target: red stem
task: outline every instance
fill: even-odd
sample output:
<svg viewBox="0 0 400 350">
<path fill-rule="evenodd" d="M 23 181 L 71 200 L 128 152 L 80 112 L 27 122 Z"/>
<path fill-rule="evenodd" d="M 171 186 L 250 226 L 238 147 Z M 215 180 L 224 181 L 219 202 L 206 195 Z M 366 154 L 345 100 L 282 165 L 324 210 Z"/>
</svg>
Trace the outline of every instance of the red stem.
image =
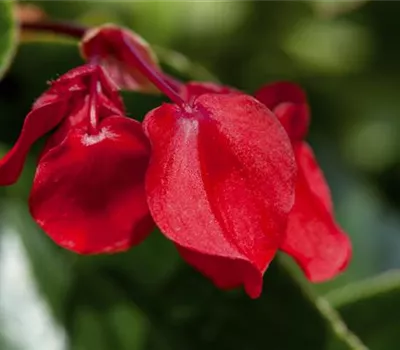
<svg viewBox="0 0 400 350">
<path fill-rule="evenodd" d="M 22 22 L 21 25 L 22 30 L 41 31 L 47 32 L 51 32 L 64 35 L 78 39 L 81 39 L 85 33 L 89 28 L 86 27 L 64 22 L 59 22 L 48 21 L 44 22 L 26 23 Z"/>
<path fill-rule="evenodd" d="M 122 40 L 128 49 L 132 60 L 136 66 L 155 86 L 175 103 L 181 106 L 185 104 L 185 101 L 174 90 L 179 88 L 179 83 L 172 78 L 157 71 L 145 62 L 135 48 L 124 36 Z M 89 28 L 86 27 L 64 22 L 60 22 L 46 21 L 47 22 L 25 23 L 21 22 L 21 28 L 24 30 L 51 32 L 68 36 L 78 39 L 81 39 L 85 33 Z"/>
<path fill-rule="evenodd" d="M 186 103 L 166 81 L 162 76 L 162 74 L 157 71 L 152 67 L 144 60 L 140 56 L 135 48 L 132 44 L 126 37 L 122 36 L 122 40 L 128 49 L 131 56 L 132 61 L 136 64 L 136 66 L 156 87 L 167 96 L 175 103 L 180 106 L 182 106 Z"/>
</svg>

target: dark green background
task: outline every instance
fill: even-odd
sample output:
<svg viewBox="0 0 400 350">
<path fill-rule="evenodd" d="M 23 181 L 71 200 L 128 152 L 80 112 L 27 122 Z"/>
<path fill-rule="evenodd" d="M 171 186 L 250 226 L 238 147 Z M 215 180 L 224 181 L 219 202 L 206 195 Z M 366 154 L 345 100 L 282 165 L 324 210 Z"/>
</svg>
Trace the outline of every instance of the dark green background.
<svg viewBox="0 0 400 350">
<path fill-rule="evenodd" d="M 54 18 L 69 19 L 92 25 L 113 22 L 128 26 L 156 46 L 165 67 L 186 79 L 208 79 L 213 76 L 222 82 L 250 92 L 269 81 L 289 79 L 300 83 L 308 93 L 313 118 L 309 138 L 332 189 L 338 220 L 351 237 L 354 249 L 353 262 L 343 275 L 331 282 L 315 286 L 305 282 L 297 267 L 284 256 L 266 272 L 264 292 L 259 300 L 251 301 L 240 291 L 222 292 L 182 262 L 170 243 L 157 231 L 141 246 L 125 254 L 101 257 L 80 257 L 55 246 L 34 224 L 27 211 L 26 201 L 31 183 L 39 144 L 35 146 L 21 180 L 14 186 L 1 189 L 0 282 L 8 287 L 0 287 L 0 349 L 59 350 L 58 344 L 65 343 L 68 349 L 85 350 L 119 349 L 136 350 L 247 349 L 285 350 L 362 349 L 357 339 L 346 331 L 337 316 L 318 295 L 326 295 L 340 311 L 351 329 L 373 350 L 396 350 L 400 345 L 400 279 L 395 271 L 386 278 L 392 282 L 356 283 L 400 267 L 400 89 L 399 2 L 362 1 L 328 2 L 243 2 L 111 2 L 43 1 L 35 3 Z M 47 41 L 22 43 L 11 69 L 0 84 L 0 146 L 5 152 L 15 140 L 31 104 L 46 87 L 46 82 L 81 63 L 75 43 Z M 131 117 L 140 118 L 162 100 L 157 97 L 123 93 Z M 45 308 L 38 321 L 25 305 L 33 291 L 37 297 L 28 305 Z M 25 285 L 24 278 L 33 278 L 33 284 Z"/>
</svg>

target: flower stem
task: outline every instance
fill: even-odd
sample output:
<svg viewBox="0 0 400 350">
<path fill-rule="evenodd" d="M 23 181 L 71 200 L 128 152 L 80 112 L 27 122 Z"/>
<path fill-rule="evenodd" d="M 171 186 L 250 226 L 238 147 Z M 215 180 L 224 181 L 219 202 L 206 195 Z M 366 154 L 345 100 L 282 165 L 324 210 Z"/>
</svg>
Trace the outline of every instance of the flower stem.
<svg viewBox="0 0 400 350">
<path fill-rule="evenodd" d="M 166 80 L 161 73 L 156 70 L 152 67 L 144 60 L 142 58 L 133 45 L 126 36 L 121 36 L 123 42 L 128 49 L 132 60 L 135 64 L 137 69 L 139 69 L 155 86 L 175 103 L 180 106 L 184 106 L 185 102 L 176 92 L 173 88 Z"/>
<path fill-rule="evenodd" d="M 22 22 L 20 26 L 22 30 L 32 31 L 36 31 L 51 32 L 64 35 L 78 39 L 81 39 L 85 33 L 89 28 L 82 26 L 70 23 L 64 22 L 60 22 L 47 21 L 43 22 L 36 22 L 32 23 L 26 22 L 27 23 Z"/>
<path fill-rule="evenodd" d="M 159 72 L 149 65 L 147 63 L 140 55 L 132 43 L 123 36 L 122 37 L 122 41 L 127 48 L 132 60 L 135 64 L 135 68 L 139 69 L 155 86 L 175 103 L 180 106 L 184 106 L 185 102 L 176 91 L 179 89 L 179 82 L 172 78 Z M 81 39 L 89 28 L 82 26 L 66 22 L 44 21 L 45 22 L 26 23 L 22 22 L 21 25 L 22 30 L 35 31 L 52 32 L 58 34 L 64 35 L 78 39 Z"/>
<path fill-rule="evenodd" d="M 89 106 L 89 129 L 91 134 L 95 134 L 97 132 L 97 128 L 99 120 L 97 100 L 97 96 L 101 91 L 101 85 L 98 78 L 98 70 L 96 70 L 91 79 L 90 85 Z"/>
</svg>

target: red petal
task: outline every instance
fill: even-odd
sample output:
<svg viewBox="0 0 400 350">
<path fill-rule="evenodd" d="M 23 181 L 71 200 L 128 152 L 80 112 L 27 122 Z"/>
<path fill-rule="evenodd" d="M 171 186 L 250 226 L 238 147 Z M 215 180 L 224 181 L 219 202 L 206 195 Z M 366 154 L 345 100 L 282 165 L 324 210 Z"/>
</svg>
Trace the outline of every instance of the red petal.
<svg viewBox="0 0 400 350">
<path fill-rule="evenodd" d="M 43 103 L 46 104 L 60 98 L 70 98 L 71 101 L 73 96 L 77 99 L 82 99 L 88 92 L 90 88 L 90 79 L 93 74 L 98 74 L 103 94 L 112 101 L 113 105 L 121 111 L 124 111 L 123 103 L 119 95 L 117 87 L 114 84 L 110 79 L 105 71 L 99 65 L 91 64 L 86 64 L 72 69 L 53 82 L 47 92 L 42 95 L 38 98 L 33 106 L 33 109 L 41 107 Z"/>
<path fill-rule="evenodd" d="M 80 47 L 82 55 L 88 61 L 93 60 L 101 64 L 113 80 L 120 88 L 137 91 L 151 92 L 158 91 L 150 81 L 136 67 L 136 62 L 132 62 L 130 51 L 126 46 L 124 39 L 129 40 L 146 63 L 154 69 L 159 70 L 157 59 L 150 47 L 142 38 L 132 31 L 110 24 L 88 30 L 81 41 Z"/>
<path fill-rule="evenodd" d="M 292 141 L 297 140 L 302 140 L 305 136 L 308 130 L 309 120 L 309 108 L 305 94 L 299 86 L 289 82 L 279 82 L 267 85 L 258 90 L 255 95 L 257 99 L 263 103 L 276 114 Z"/>
<path fill-rule="evenodd" d="M 150 112 L 145 118 L 144 128 L 152 144 L 152 156 L 146 179 L 146 185 L 149 207 L 153 217 L 163 233 L 180 247 L 183 257 L 221 287 L 232 287 L 243 283 L 249 296 L 256 297 L 260 294 L 262 286 L 262 276 L 283 238 L 287 217 L 292 205 L 295 167 L 291 144 L 285 132 L 273 114 L 255 99 L 245 95 L 226 95 L 204 94 L 194 101 L 193 108 L 187 107 L 185 111 L 174 105 L 164 105 Z"/>
<path fill-rule="evenodd" d="M 307 100 L 306 96 L 303 90 L 297 85 L 290 82 L 282 81 L 284 82 L 277 82 L 266 85 L 262 87 L 255 93 L 255 97 L 260 101 L 265 104 L 268 108 L 272 110 L 276 108 L 280 103 L 290 102 L 296 104 L 306 104 Z"/>
<path fill-rule="evenodd" d="M 351 256 L 351 243 L 345 234 L 335 222 L 332 213 L 332 206 L 328 187 L 311 150 L 307 144 L 303 143 L 295 146 L 295 153 L 298 166 L 298 177 L 296 186 L 295 203 L 289 218 L 286 238 L 281 249 L 295 258 L 309 279 L 314 282 L 320 282 L 331 278 L 345 269 Z"/>
<path fill-rule="evenodd" d="M 207 93 L 224 94 L 240 94 L 240 91 L 230 87 L 210 82 L 197 82 L 193 81 L 182 85 L 180 88 L 180 95 L 186 102 L 190 104 L 199 96 Z"/>
<path fill-rule="evenodd" d="M 67 106 L 65 100 L 60 100 L 54 103 L 42 104 L 41 107 L 33 110 L 28 114 L 24 122 L 23 128 L 17 141 L 13 147 L 0 161 L 0 185 L 3 186 L 10 185 L 17 181 L 22 171 L 27 154 L 30 148 L 34 142 L 57 126 L 63 118 Z"/>
<path fill-rule="evenodd" d="M 88 254 L 122 251 L 140 242 L 150 231 L 152 227 L 144 189 L 144 177 L 149 157 L 149 146 L 138 122 L 123 117 L 115 116 L 104 119 L 100 124 L 98 135 L 88 135 L 83 128 L 76 127 L 72 129 L 62 143 L 46 152 L 39 162 L 30 199 L 30 209 L 33 217 L 43 229 L 57 244 L 79 253 Z"/>
</svg>

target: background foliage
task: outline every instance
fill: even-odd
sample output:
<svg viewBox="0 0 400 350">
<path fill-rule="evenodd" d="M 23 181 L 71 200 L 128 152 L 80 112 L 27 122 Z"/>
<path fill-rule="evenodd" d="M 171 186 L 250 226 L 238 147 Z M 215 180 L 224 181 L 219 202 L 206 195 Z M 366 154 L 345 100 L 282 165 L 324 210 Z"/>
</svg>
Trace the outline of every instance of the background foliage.
<svg viewBox="0 0 400 350">
<path fill-rule="evenodd" d="M 300 83 L 307 91 L 312 109 L 313 120 L 309 139 L 325 172 L 332 189 L 338 219 L 353 241 L 354 257 L 348 270 L 334 281 L 320 285 L 309 285 L 288 257 L 281 256 L 266 273 L 264 293 L 258 301 L 249 300 L 241 291 L 221 292 L 196 272 L 183 264 L 172 246 L 156 231 L 144 244 L 124 254 L 98 257 L 81 257 L 58 248 L 34 224 L 28 213 L 26 203 L 34 171 L 37 152 L 32 152 L 22 178 L 15 186 L 0 189 L 0 350 L 113 349 L 131 350 L 244 349 L 308 349 L 361 349 L 394 350 L 400 342 L 400 181 L 399 95 L 400 87 L 400 48 L 397 44 L 399 2 L 353 1 L 343 2 L 314 1 L 302 2 L 243 1 L 221 2 L 118 2 L 50 1 L 28 2 L 43 8 L 50 17 L 94 25 L 112 21 L 127 26 L 155 45 L 164 67 L 184 78 L 207 80 L 216 77 L 223 82 L 251 92 L 266 82 L 287 79 Z M 82 62 L 78 54 L 75 42 L 47 36 L 40 39 L 24 36 L 10 70 L 0 84 L 0 149 L 6 151 L 15 140 L 31 104 L 46 87 L 46 82 Z M 11 44 L 16 35 L 9 12 L 12 2 L 1 0 L 0 5 L 0 63 L 8 61 L 15 51 Z M 125 93 L 124 98 L 132 117 L 139 118 L 161 101 L 159 97 Z M 338 310 L 349 329 L 330 306 L 328 300 Z"/>
</svg>

